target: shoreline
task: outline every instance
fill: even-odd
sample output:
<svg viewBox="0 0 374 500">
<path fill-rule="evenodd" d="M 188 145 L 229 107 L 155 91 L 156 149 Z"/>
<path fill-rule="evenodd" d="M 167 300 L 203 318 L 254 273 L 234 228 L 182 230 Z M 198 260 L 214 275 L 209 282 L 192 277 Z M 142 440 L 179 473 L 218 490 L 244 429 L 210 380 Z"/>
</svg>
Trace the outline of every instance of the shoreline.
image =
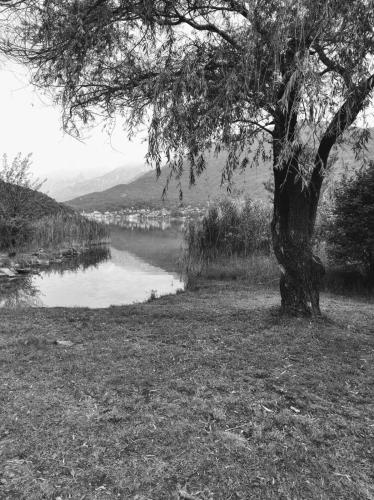
<svg viewBox="0 0 374 500">
<path fill-rule="evenodd" d="M 73 259 L 82 255 L 94 248 L 107 246 L 111 243 L 109 239 L 89 243 L 80 244 L 62 245 L 58 248 L 40 248 L 37 250 L 31 250 L 27 251 L 19 250 L 16 252 L 0 253 L 0 278 L 2 279 L 19 277 L 20 278 L 26 275 L 39 274 L 41 271 L 50 269 L 54 265 L 67 263 Z"/>
</svg>

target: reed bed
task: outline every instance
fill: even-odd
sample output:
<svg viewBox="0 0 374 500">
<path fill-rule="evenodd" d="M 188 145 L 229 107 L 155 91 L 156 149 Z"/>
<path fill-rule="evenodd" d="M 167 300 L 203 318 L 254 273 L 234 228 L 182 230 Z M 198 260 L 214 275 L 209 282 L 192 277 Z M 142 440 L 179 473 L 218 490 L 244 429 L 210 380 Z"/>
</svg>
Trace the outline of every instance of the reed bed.
<svg viewBox="0 0 374 500">
<path fill-rule="evenodd" d="M 39 247 L 48 248 L 57 246 L 62 244 L 72 246 L 81 245 L 82 243 L 89 244 L 103 243 L 109 241 L 109 230 L 107 226 L 88 219 L 78 214 L 72 214 L 60 213 L 55 215 L 45 216 L 31 223 L 31 236 L 27 244 L 32 247 Z"/>
<path fill-rule="evenodd" d="M 271 213 L 270 207 L 263 203 L 250 200 L 235 200 L 225 199 L 210 207 L 202 220 L 190 222 L 185 234 L 185 251 L 183 259 L 183 265 L 187 279 L 187 283 L 191 284 L 196 276 L 202 276 L 208 279 L 229 279 L 246 278 L 252 281 L 263 281 L 276 280 L 279 274 L 277 265 L 271 251 L 270 219 Z"/>
<path fill-rule="evenodd" d="M 56 214 L 43 216 L 37 219 L 26 220 L 22 218 L 14 218 L 10 220 L 0 220 L 0 248 L 7 251 L 14 250 L 18 251 L 31 250 L 40 248 L 49 249 L 61 246 L 81 247 L 83 245 L 89 246 L 93 244 L 105 243 L 109 241 L 109 230 L 107 226 L 85 218 L 76 213 L 71 213 L 61 212 Z"/>
</svg>

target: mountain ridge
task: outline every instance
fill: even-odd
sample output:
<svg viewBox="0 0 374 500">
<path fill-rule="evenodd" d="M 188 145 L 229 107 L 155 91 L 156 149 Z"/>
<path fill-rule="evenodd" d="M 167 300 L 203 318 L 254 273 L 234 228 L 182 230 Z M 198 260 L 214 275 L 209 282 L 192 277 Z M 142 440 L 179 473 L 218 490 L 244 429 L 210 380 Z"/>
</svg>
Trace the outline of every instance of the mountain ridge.
<svg viewBox="0 0 374 500">
<path fill-rule="evenodd" d="M 148 172 L 128 184 L 120 184 L 100 192 L 95 192 L 67 201 L 68 205 L 79 210 L 111 210 L 124 208 L 149 206 L 155 208 L 176 206 L 180 204 L 179 193 L 179 181 L 173 177 L 169 184 L 165 200 L 162 200 L 162 193 L 167 181 L 169 171 L 166 167 L 162 169 L 160 177 L 156 180 L 155 170 Z M 221 173 L 224 167 L 225 155 L 220 154 L 217 158 L 214 154 L 209 156 L 206 169 L 196 180 L 196 185 L 189 186 L 189 178 L 188 167 L 183 173 L 180 182 L 183 194 L 182 204 L 198 206 L 203 205 L 210 201 L 227 194 L 227 186 L 221 184 Z M 235 191 L 240 191 L 249 196 L 259 199 L 266 199 L 268 194 L 263 184 L 270 178 L 270 164 L 255 168 L 248 168 L 242 172 L 235 171 L 232 186 Z"/>
<path fill-rule="evenodd" d="M 93 177 L 81 179 L 81 178 L 62 180 L 51 182 L 47 182 L 46 187 L 46 193 L 60 202 L 65 202 L 71 199 L 82 196 L 89 193 L 102 191 L 119 184 L 131 182 L 146 172 L 147 168 L 144 164 L 138 164 L 128 167 L 118 167 L 107 172 L 101 175 L 96 175 Z"/>
<path fill-rule="evenodd" d="M 96 191 L 67 201 L 66 204 L 78 210 L 90 211 L 95 210 L 113 210 L 132 207 L 138 208 L 147 206 L 153 208 L 172 207 L 180 204 L 178 182 L 175 178 L 171 180 L 167 194 L 166 199 L 162 201 L 162 193 L 168 177 L 168 170 L 165 166 L 161 171 L 161 175 L 156 183 L 155 171 L 147 172 L 131 182 L 124 184 L 119 184 L 103 191 Z M 190 188 L 188 166 L 186 165 L 181 178 L 181 185 L 183 193 L 183 203 L 198 206 L 214 200 L 227 194 L 227 189 L 220 184 L 227 157 L 227 153 L 207 154 L 207 167 L 200 177 L 196 179 L 196 184 Z M 269 200 L 269 194 L 264 185 L 271 179 L 272 164 L 270 159 L 261 159 L 258 167 L 247 167 L 242 173 L 239 169 L 234 172 L 233 179 L 233 191 L 255 199 Z M 360 163 L 355 154 L 353 144 L 353 135 L 351 131 L 346 142 L 336 146 L 334 154 L 337 158 L 327 176 L 327 181 L 330 185 L 338 180 L 346 169 L 351 170 L 358 168 Z M 365 157 L 374 160 L 374 129 L 370 129 L 369 139 L 365 147 Z"/>
</svg>

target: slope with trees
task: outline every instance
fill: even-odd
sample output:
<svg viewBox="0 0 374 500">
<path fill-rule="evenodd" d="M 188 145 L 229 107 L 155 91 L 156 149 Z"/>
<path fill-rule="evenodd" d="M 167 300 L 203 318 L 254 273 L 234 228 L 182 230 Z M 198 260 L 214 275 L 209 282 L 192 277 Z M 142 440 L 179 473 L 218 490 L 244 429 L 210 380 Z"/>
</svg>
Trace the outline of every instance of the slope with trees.
<svg viewBox="0 0 374 500">
<path fill-rule="evenodd" d="M 131 134 L 143 123 L 148 123 L 149 141 L 148 159 L 160 170 L 164 158 L 170 165 L 177 179 L 184 167 L 184 157 L 189 157 L 189 181 L 193 184 L 206 165 L 203 151 L 226 149 L 229 155 L 221 176 L 229 183 L 234 169 L 248 164 L 243 156 L 255 152 L 252 163 L 269 153 L 266 144 L 271 144 L 274 179 L 274 206 L 272 233 L 274 251 L 282 271 L 281 285 L 282 307 L 286 312 L 319 314 L 319 287 L 323 271 L 322 265 L 312 250 L 312 240 L 321 188 L 333 148 L 362 111 L 368 107 L 374 83 L 372 60 L 374 48 L 374 12 L 372 0 L 177 0 L 172 2 L 159 0 L 72 0 L 62 1 L 14 0 L 3 50 L 32 67 L 35 84 L 54 90 L 58 100 L 63 106 L 64 127 L 73 131 L 95 119 L 98 114 L 110 120 L 119 112 L 125 118 Z M 357 151 L 364 145 L 367 135 L 364 128 L 357 136 Z"/>
<path fill-rule="evenodd" d="M 6 155 L 3 155 L 2 162 L 0 166 L 0 218 L 8 221 L 15 218 L 24 219 L 33 219 L 47 215 L 57 214 L 63 212 L 72 213 L 72 210 L 65 206 L 58 203 L 53 199 L 39 191 L 43 182 L 33 176 L 31 170 L 31 155 L 23 157 L 20 153 L 10 161 Z"/>
</svg>

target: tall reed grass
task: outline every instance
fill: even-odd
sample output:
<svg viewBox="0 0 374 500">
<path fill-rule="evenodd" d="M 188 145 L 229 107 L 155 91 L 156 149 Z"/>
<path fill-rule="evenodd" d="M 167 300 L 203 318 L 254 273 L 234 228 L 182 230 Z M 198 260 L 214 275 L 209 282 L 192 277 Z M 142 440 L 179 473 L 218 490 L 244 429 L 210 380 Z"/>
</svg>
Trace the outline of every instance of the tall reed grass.
<svg viewBox="0 0 374 500">
<path fill-rule="evenodd" d="M 45 216 L 31 223 L 31 237 L 27 244 L 35 248 L 35 246 L 47 248 L 64 244 L 71 246 L 80 245 L 84 243 L 88 244 L 107 242 L 109 238 L 109 230 L 107 226 L 88 219 L 78 214 L 72 214 L 60 213 L 55 215 Z"/>
<path fill-rule="evenodd" d="M 61 212 L 56 214 L 44 216 L 37 219 L 26 220 L 21 218 L 0 221 L 0 248 L 3 250 L 33 250 L 41 247 L 47 249 L 62 246 L 79 246 L 105 242 L 109 241 L 109 229 L 105 226 L 94 221 L 87 219 L 76 213 L 69 213 Z"/>
<path fill-rule="evenodd" d="M 231 279 L 244 278 L 258 282 L 276 281 L 279 274 L 278 266 L 271 252 L 271 240 L 270 227 L 271 211 L 270 206 L 263 203 L 250 200 L 237 200 L 225 199 L 210 207 L 202 220 L 190 222 L 185 235 L 185 251 L 183 261 L 183 266 L 187 280 L 187 284 L 191 284 L 196 276 L 202 276 L 208 279 Z"/>
</svg>

